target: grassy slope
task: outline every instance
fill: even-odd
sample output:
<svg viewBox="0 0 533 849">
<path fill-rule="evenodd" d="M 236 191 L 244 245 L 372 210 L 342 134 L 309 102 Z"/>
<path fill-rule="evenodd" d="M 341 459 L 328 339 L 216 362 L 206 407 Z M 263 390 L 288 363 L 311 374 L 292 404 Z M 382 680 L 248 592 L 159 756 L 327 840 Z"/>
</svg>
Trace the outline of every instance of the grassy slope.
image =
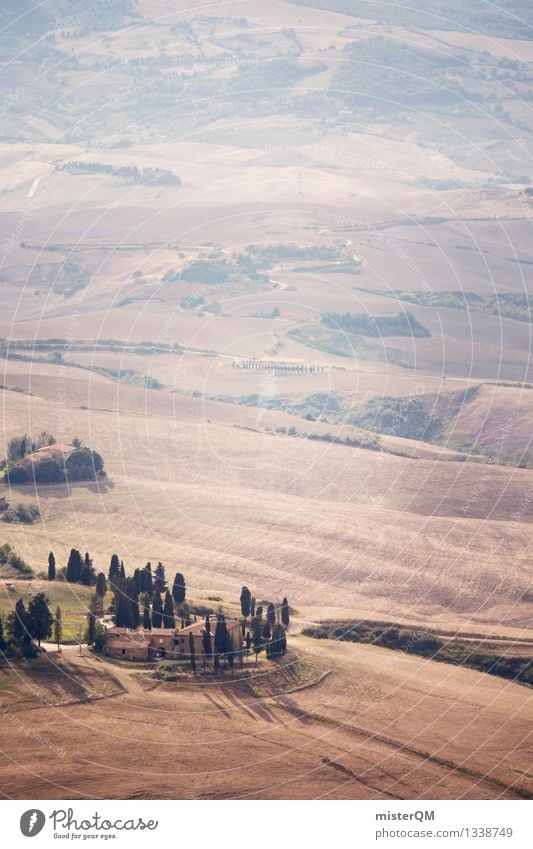
<svg viewBox="0 0 533 849">
<path fill-rule="evenodd" d="M 38 592 L 44 592 L 49 600 L 49 608 L 54 614 L 57 604 L 61 608 L 63 627 L 62 642 L 71 642 L 77 638 L 79 627 L 84 633 L 86 626 L 86 615 L 90 597 L 94 591 L 90 588 L 79 585 L 67 584 L 59 581 L 51 582 L 34 579 L 30 581 L 13 580 L 14 590 L 7 590 L 5 581 L 0 583 L 0 608 L 6 616 L 14 609 L 15 604 L 20 598 L 24 600 L 26 607 L 31 597 Z"/>
</svg>

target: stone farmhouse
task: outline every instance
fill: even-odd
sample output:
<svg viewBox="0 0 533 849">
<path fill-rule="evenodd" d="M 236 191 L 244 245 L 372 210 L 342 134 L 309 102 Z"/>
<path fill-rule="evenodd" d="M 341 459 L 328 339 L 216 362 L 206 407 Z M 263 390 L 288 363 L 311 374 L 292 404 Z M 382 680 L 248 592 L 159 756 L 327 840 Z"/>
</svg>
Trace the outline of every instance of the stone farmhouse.
<svg viewBox="0 0 533 849">
<path fill-rule="evenodd" d="M 200 664 L 204 659 L 204 642 L 205 620 L 202 619 L 184 628 L 157 628 L 150 630 L 113 627 L 108 630 L 104 653 L 111 657 L 139 660 L 152 660 L 160 658 L 171 659 L 188 659 L 190 651 L 189 634 L 193 636 L 196 661 Z M 243 642 L 242 620 L 226 618 L 226 624 L 235 651 L 241 650 Z M 210 619 L 211 641 L 211 658 L 214 653 L 214 635 L 218 618 L 214 614 Z"/>
<path fill-rule="evenodd" d="M 39 462 L 44 459 L 53 459 L 61 465 L 64 465 L 69 456 L 77 450 L 76 447 L 70 444 L 65 444 L 53 443 L 55 444 L 44 446 L 36 450 L 22 459 L 19 464 L 27 471 L 30 470 L 32 465 Z"/>
</svg>

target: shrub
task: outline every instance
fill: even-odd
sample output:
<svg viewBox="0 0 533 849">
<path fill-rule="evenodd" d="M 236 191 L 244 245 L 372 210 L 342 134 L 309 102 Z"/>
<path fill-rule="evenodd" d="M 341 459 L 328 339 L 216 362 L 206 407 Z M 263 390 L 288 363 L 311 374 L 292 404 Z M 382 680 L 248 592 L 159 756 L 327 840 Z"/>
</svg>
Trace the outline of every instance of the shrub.
<svg viewBox="0 0 533 849">
<path fill-rule="evenodd" d="M 14 552 L 8 544 L 6 544 L 0 548 L 0 563 L 20 573 L 19 577 L 24 578 L 28 578 L 32 577 L 33 573 L 31 568 L 19 555 Z"/>
<path fill-rule="evenodd" d="M 58 462 L 52 458 L 46 457 L 33 466 L 33 472 L 35 481 L 39 483 L 55 483 L 65 481 L 65 474 L 64 470 Z"/>
<path fill-rule="evenodd" d="M 65 465 L 67 478 L 70 480 L 81 480 L 94 479 L 97 472 L 93 455 L 93 452 L 86 448 L 77 448 L 67 459 Z"/>
<path fill-rule="evenodd" d="M 36 521 L 40 516 L 40 512 L 38 508 L 35 504 L 29 504 L 19 503 L 14 507 L 5 512 L 2 519 L 7 522 L 18 522 L 30 524 Z"/>
<path fill-rule="evenodd" d="M 8 468 L 5 473 L 5 479 L 8 483 L 13 484 L 20 484 L 28 482 L 28 475 L 24 468 L 16 465 Z"/>
</svg>

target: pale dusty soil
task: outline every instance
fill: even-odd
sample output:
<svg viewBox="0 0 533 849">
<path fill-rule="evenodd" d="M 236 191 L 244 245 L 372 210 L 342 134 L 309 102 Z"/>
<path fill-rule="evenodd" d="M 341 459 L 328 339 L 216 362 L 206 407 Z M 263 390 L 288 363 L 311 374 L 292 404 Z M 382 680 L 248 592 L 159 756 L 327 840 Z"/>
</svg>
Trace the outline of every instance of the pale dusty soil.
<svg viewBox="0 0 533 849">
<path fill-rule="evenodd" d="M 532 755 L 524 736 L 532 718 L 529 690 L 495 678 L 367 646 L 330 644 L 294 637 L 293 650 L 278 664 L 247 665 L 253 677 L 240 680 L 227 673 L 219 683 L 205 681 L 155 685 L 139 676 L 139 670 L 89 658 L 64 657 L 52 675 L 53 701 L 42 690 L 23 702 L 4 696 L 11 718 L 0 767 L 0 789 L 9 798 L 369 798 L 519 798 L 533 792 L 529 770 Z M 85 703 L 77 703 L 71 694 L 82 674 L 92 684 Z M 2 671 L 2 678 L 20 693 L 31 685 L 22 672 L 21 677 Z M 41 738 L 30 738 L 30 729 Z"/>
</svg>

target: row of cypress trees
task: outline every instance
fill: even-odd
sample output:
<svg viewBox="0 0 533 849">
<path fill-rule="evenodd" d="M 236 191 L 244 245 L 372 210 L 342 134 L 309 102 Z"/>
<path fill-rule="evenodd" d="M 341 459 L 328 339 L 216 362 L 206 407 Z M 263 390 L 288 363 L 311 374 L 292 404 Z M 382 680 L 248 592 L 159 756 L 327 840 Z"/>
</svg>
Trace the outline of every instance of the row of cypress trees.
<svg viewBox="0 0 533 849">
<path fill-rule="evenodd" d="M 57 573 L 55 554 L 51 551 L 48 556 L 48 580 L 53 581 L 59 578 L 70 583 L 80 583 L 87 586 L 92 586 L 96 584 L 97 576 L 93 565 L 93 561 L 88 552 L 86 552 L 83 558 L 79 550 L 72 548 L 66 566 L 61 569 Z"/>
<path fill-rule="evenodd" d="M 243 586 L 241 590 L 240 601 L 242 615 L 246 620 L 249 616 L 253 619 L 257 615 L 261 620 L 263 612 L 263 605 L 257 605 L 256 600 L 247 586 Z M 284 597 L 279 608 L 279 618 L 286 629 L 290 623 L 290 609 L 287 597 Z M 272 628 L 278 619 L 275 605 L 270 602 L 267 606 L 266 616 Z"/>
</svg>

